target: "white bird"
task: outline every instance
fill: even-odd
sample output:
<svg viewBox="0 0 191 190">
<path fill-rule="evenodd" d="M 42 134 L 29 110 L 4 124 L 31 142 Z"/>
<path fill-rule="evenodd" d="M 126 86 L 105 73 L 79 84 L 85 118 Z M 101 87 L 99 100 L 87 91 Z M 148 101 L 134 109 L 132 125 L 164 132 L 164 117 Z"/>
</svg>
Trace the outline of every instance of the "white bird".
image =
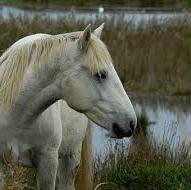
<svg viewBox="0 0 191 190">
<path fill-rule="evenodd" d="M 103 13 L 104 11 L 104 9 L 101 5 L 98 9 L 99 14 L 100 13 Z"/>
</svg>

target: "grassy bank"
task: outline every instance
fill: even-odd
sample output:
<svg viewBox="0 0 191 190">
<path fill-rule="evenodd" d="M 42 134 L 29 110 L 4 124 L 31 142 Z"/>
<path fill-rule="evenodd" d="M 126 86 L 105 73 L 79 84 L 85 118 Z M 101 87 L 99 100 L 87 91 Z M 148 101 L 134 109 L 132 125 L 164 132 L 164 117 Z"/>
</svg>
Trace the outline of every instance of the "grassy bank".
<svg viewBox="0 0 191 190">
<path fill-rule="evenodd" d="M 165 159 L 161 158 L 161 155 L 156 155 L 156 153 L 153 155 L 144 155 L 144 153 L 137 153 L 126 156 L 124 154 L 121 158 L 119 154 L 118 160 L 114 162 L 113 160 L 106 158 L 106 160 L 102 163 L 100 167 L 102 168 L 99 172 L 99 179 L 96 184 L 97 188 L 96 190 L 140 190 L 149 190 L 147 189 L 156 190 L 191 190 L 191 184 L 190 180 L 191 176 L 191 162 L 187 163 L 174 163 Z M 109 155 L 112 156 L 116 156 L 116 152 L 115 155 Z M 184 156 L 182 159 L 184 160 Z"/>
<path fill-rule="evenodd" d="M 144 132 L 139 132 L 132 140 L 132 144 L 128 147 L 122 144 L 118 144 L 115 148 L 115 150 L 111 149 L 106 154 L 104 158 L 97 157 L 94 162 L 94 182 L 96 190 L 164 190 L 191 190 L 191 158 L 189 153 L 190 145 L 185 145 L 185 143 L 178 143 L 174 138 L 174 134 L 164 135 L 163 142 L 159 145 L 147 132 L 147 136 Z M 175 150 L 171 150 L 173 146 L 177 146 Z M 133 144 L 133 148 L 131 147 Z"/>
<path fill-rule="evenodd" d="M 112 56 L 115 67 L 123 83 L 128 90 L 144 93 L 158 93 L 171 96 L 191 96 L 191 79 L 190 75 L 191 71 L 191 26 L 186 20 L 166 21 L 166 25 L 157 24 L 157 20 L 153 20 L 147 25 L 142 21 L 136 31 L 132 29 L 134 27 L 133 22 L 127 24 L 124 22 L 122 17 L 118 23 L 114 25 L 114 21 L 98 20 L 94 23 L 92 23 L 94 28 L 98 26 L 103 21 L 107 22 L 102 37 L 107 46 Z M 7 20 L 0 18 L 0 51 L 2 52 L 17 40 L 27 35 L 38 33 L 47 33 L 54 34 L 67 32 L 81 30 L 88 24 L 86 21 L 76 21 L 72 18 L 62 18 L 55 21 L 49 19 L 37 17 L 31 19 L 24 17 L 16 18 L 12 17 L 11 19 Z"/>
<path fill-rule="evenodd" d="M 128 6 L 133 7 L 131 6 L 138 7 L 172 7 L 183 8 L 188 7 L 191 5 L 191 1 L 189 0 L 181 0 L 183 1 L 177 0 L 143 0 L 145 1 L 137 0 L 53 0 L 55 1 L 51 0 L 8 0 L 4 2 L 7 2 L 8 4 L 21 5 L 25 5 L 31 6 L 29 5 L 36 6 L 81 6 L 97 6 L 101 5 L 108 6 Z"/>
</svg>

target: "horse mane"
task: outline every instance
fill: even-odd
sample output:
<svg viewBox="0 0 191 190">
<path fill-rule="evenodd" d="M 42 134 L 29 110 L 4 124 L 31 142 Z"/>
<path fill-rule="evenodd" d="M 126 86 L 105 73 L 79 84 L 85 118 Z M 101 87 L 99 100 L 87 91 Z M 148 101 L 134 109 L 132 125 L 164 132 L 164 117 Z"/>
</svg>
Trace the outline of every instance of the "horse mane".
<svg viewBox="0 0 191 190">
<path fill-rule="evenodd" d="M 39 34 L 25 37 L 20 40 L 16 42 L 5 51 L 0 58 L 0 102 L 6 105 L 12 105 L 19 93 L 23 83 L 24 76 L 27 70 L 30 65 L 37 65 L 46 64 L 47 60 L 56 55 L 61 54 L 62 56 L 66 56 L 66 50 L 68 46 L 68 41 L 79 39 L 82 33 L 83 32 L 75 32 L 57 35 Z M 84 57 L 83 63 L 90 71 L 93 74 L 107 68 L 111 62 L 111 58 L 109 53 L 104 43 L 92 34 L 88 49 Z"/>
</svg>

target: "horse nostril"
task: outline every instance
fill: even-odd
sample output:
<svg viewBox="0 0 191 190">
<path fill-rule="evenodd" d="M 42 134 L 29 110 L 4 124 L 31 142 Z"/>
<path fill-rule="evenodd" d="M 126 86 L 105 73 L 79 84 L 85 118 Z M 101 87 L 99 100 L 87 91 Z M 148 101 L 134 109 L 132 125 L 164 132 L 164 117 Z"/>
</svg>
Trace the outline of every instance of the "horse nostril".
<svg viewBox="0 0 191 190">
<path fill-rule="evenodd" d="M 113 131 L 119 138 L 124 136 L 123 135 L 124 132 L 117 123 L 113 123 L 112 127 L 113 129 Z"/>
<path fill-rule="evenodd" d="M 112 129 L 114 133 L 117 137 L 117 138 L 130 137 L 132 135 L 133 131 L 132 129 L 128 129 L 128 131 L 126 127 L 126 129 L 124 129 L 119 125 L 120 124 L 114 123 L 113 122 Z"/>
<path fill-rule="evenodd" d="M 134 130 L 135 126 L 133 119 L 131 122 L 130 120 L 130 127 L 132 131 Z"/>
</svg>

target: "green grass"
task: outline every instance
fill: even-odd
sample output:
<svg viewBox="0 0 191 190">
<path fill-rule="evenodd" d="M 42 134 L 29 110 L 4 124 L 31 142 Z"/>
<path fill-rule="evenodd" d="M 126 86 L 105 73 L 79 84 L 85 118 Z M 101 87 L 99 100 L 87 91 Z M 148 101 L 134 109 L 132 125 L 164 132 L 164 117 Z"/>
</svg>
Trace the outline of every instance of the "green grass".
<svg viewBox="0 0 191 190">
<path fill-rule="evenodd" d="M 103 160 L 98 156 L 94 162 L 94 183 L 97 190 L 165 190 L 191 190 L 191 160 L 189 152 L 190 146 L 180 142 L 176 149 L 177 150 L 172 151 L 171 147 L 176 144 L 177 145 L 172 133 L 169 136 L 165 135 L 164 141 L 160 145 L 156 143 L 154 139 L 144 133 L 136 133 L 136 137 L 132 140 L 133 144 L 127 147 L 122 144 L 118 144 L 115 148 L 115 150 L 110 149 L 106 154 Z M 136 142 L 139 146 L 135 148 Z M 144 116 L 144 121 L 148 119 Z M 149 129 L 143 125 L 141 127 Z M 133 146 L 133 149 L 130 147 Z"/>
<path fill-rule="evenodd" d="M 112 184 L 107 187 L 101 188 L 99 189 L 108 190 L 124 189 L 133 190 L 149 190 L 147 189 L 156 190 L 187 190 L 191 189 L 191 184 L 190 180 L 191 174 L 191 165 L 184 166 L 172 164 L 164 164 L 162 163 L 158 165 L 154 162 L 147 162 L 143 161 L 145 162 L 138 162 L 140 163 L 135 162 L 129 163 L 125 165 L 115 169 L 107 176 L 107 182 Z"/>
</svg>

